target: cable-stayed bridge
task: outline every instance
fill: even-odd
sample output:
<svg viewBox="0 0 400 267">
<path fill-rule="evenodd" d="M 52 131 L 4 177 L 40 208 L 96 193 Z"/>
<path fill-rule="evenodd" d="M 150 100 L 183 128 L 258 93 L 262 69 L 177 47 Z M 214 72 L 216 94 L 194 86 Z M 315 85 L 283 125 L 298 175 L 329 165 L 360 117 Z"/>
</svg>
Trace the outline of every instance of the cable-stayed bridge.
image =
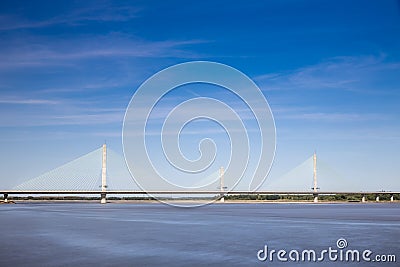
<svg viewBox="0 0 400 267">
<path fill-rule="evenodd" d="M 106 184 L 103 185 L 108 191 L 123 190 L 139 190 L 139 188 L 132 179 L 122 156 L 108 148 L 104 146 L 44 174 L 29 180 L 13 188 L 14 190 L 25 191 L 94 191 L 102 190 L 102 171 L 104 166 L 106 170 Z M 105 164 L 103 164 L 103 152 L 105 152 Z"/>
<path fill-rule="evenodd" d="M 206 191 L 202 190 L 198 191 L 193 190 L 175 191 L 146 191 L 141 190 L 131 177 L 124 160 L 122 156 L 104 146 L 35 178 L 29 180 L 17 186 L 10 190 L 0 190 L 0 194 L 4 194 L 4 202 L 7 202 L 8 195 L 13 194 L 43 195 L 48 194 L 69 195 L 73 194 L 80 195 L 101 195 L 101 203 L 106 203 L 106 194 L 137 195 L 210 195 L 220 196 L 222 201 L 225 195 L 248 195 L 252 194 L 261 195 L 314 195 L 314 202 L 318 202 L 318 195 L 340 194 L 344 193 L 349 194 L 363 194 L 362 201 L 365 201 L 365 194 L 377 194 L 376 200 L 379 201 L 379 195 L 384 194 L 390 194 L 392 202 L 394 199 L 394 194 L 399 194 L 400 192 L 384 192 L 380 191 L 360 192 L 345 192 L 337 190 L 323 191 L 319 190 L 317 178 L 317 158 L 315 154 L 291 171 L 279 178 L 266 183 L 267 190 L 260 189 L 256 191 L 248 191 L 238 190 L 226 191 L 223 182 L 223 171 L 219 170 L 210 175 L 220 178 L 220 188 Z M 312 174 L 312 182 L 309 187 L 304 188 L 304 179 L 298 179 L 298 177 L 306 177 L 307 181 L 310 174 Z M 333 188 L 325 183 L 323 188 Z M 291 189 L 288 185 L 294 186 Z M 298 190 L 298 188 L 303 188 L 303 190 Z"/>
</svg>

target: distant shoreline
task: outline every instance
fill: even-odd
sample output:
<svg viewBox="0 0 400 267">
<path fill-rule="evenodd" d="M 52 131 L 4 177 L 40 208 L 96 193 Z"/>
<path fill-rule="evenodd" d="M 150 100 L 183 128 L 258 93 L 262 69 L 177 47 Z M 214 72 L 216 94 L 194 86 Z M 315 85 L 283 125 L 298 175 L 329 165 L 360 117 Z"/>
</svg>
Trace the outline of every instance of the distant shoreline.
<svg viewBox="0 0 400 267">
<path fill-rule="evenodd" d="M 253 194 L 241 195 L 226 195 L 222 197 L 224 201 L 220 201 L 222 196 L 206 197 L 163 197 L 155 198 L 151 196 L 115 196 L 111 195 L 107 197 L 107 203 L 157 203 L 164 202 L 180 204 L 189 203 L 202 204 L 212 203 L 231 204 L 245 203 L 264 204 L 274 203 L 291 204 L 311 204 L 322 203 L 326 204 L 345 203 L 393 203 L 400 202 L 400 193 L 395 193 L 391 195 L 387 194 L 361 193 L 354 194 L 348 193 L 342 193 L 338 194 L 323 194 L 316 197 L 312 195 L 280 195 L 276 194 L 266 195 Z M 100 197 L 94 196 L 39 196 L 8 196 L 7 200 L 10 204 L 15 203 L 64 203 L 68 202 L 73 203 L 100 203 Z M 0 204 L 4 204 L 4 198 L 0 198 Z"/>
<path fill-rule="evenodd" d="M 162 204 L 163 201 L 174 204 L 186 203 L 211 204 L 222 204 L 220 205 L 229 204 L 316 204 L 314 205 L 323 204 L 389 204 L 400 203 L 400 200 L 390 201 L 368 201 L 364 202 L 358 201 L 320 201 L 316 203 L 312 201 L 300 201 L 272 200 L 225 200 L 223 203 L 219 200 L 190 200 L 186 199 L 182 200 L 172 199 L 166 199 L 162 201 L 154 200 L 108 200 L 106 204 Z M 91 200 L 85 199 L 69 200 L 53 199 L 55 200 L 33 199 L 28 200 L 10 200 L 9 203 L 5 203 L 1 199 L 0 204 L 15 204 L 56 203 L 87 203 L 100 204 L 99 200 Z"/>
</svg>

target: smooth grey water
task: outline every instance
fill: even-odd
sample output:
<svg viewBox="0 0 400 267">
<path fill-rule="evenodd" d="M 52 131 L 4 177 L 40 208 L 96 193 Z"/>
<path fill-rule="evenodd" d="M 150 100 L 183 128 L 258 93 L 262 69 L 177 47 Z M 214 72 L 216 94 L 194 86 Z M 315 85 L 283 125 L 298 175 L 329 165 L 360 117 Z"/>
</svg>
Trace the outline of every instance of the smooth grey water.
<svg viewBox="0 0 400 267">
<path fill-rule="evenodd" d="M 400 266 L 400 203 L 387 204 L 214 204 L 199 208 L 176 208 L 160 204 L 111 204 L 103 205 L 91 203 L 22 203 L 0 206 L 1 237 L 0 266 L 245 266 Z M 397 262 L 386 263 L 330 261 L 326 259 L 322 262 L 281 262 L 277 260 L 261 262 L 257 258 L 257 252 L 267 244 L 269 249 L 300 250 L 311 249 L 318 251 L 331 247 L 337 249 L 336 242 L 340 238 L 345 238 L 349 246 L 345 249 L 371 250 L 376 254 L 395 254 Z"/>
</svg>

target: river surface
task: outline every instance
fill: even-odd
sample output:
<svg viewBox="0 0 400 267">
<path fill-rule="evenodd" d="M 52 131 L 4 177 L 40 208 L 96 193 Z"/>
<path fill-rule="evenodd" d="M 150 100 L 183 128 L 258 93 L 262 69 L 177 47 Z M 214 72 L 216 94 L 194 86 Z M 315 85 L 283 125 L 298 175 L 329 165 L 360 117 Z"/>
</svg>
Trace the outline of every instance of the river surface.
<svg viewBox="0 0 400 267">
<path fill-rule="evenodd" d="M 0 266 L 252 266 L 400 266 L 400 203 L 340 204 L 270 204 L 231 204 L 225 203 L 209 205 L 197 208 L 178 208 L 156 203 L 136 203 L 122 204 L 112 203 L 105 205 L 93 203 L 18 203 L 14 205 L 0 205 L 0 235 L 1 239 L 0 258 Z M 340 251 L 345 254 L 347 250 L 372 251 L 367 260 L 360 259 L 359 262 L 340 260 Z M 387 258 L 394 254 L 397 262 L 373 262 L 376 255 L 382 255 Z M 303 262 L 301 256 L 304 250 L 315 250 L 317 261 L 309 260 L 306 253 Z M 329 260 L 328 253 L 319 261 L 321 251 L 330 249 L 338 251 Z M 283 250 L 287 252 L 279 260 L 276 253 L 269 257 L 271 250 Z M 290 260 L 289 253 L 292 249 L 300 253 L 297 263 L 296 252 L 292 252 Z M 337 241 L 342 238 L 340 246 L 348 245 L 339 249 Z M 266 245 L 268 257 L 264 258 Z"/>
</svg>

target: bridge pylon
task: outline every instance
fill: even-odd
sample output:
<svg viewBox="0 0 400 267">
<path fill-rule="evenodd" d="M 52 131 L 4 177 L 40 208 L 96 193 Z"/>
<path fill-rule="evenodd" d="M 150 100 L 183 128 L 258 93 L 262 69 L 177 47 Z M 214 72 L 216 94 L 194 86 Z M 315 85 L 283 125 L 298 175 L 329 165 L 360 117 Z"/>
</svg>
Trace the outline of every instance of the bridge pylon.
<svg viewBox="0 0 400 267">
<path fill-rule="evenodd" d="M 319 189 L 317 185 L 317 159 L 316 152 L 314 152 L 313 159 L 313 188 L 312 188 L 314 193 L 313 194 L 314 199 L 314 203 L 317 203 L 318 201 L 318 189 Z"/>
<path fill-rule="evenodd" d="M 102 163 L 102 171 L 101 182 L 102 180 L 101 189 L 102 193 L 101 194 L 101 199 L 100 203 L 102 204 L 106 204 L 107 201 L 106 198 L 107 180 L 106 182 L 107 176 L 107 149 L 106 144 L 103 144 Z"/>
<path fill-rule="evenodd" d="M 225 188 L 224 183 L 224 168 L 222 167 L 220 167 L 219 173 L 220 183 L 220 187 L 221 195 L 220 202 L 225 202 L 224 191 Z"/>
</svg>

